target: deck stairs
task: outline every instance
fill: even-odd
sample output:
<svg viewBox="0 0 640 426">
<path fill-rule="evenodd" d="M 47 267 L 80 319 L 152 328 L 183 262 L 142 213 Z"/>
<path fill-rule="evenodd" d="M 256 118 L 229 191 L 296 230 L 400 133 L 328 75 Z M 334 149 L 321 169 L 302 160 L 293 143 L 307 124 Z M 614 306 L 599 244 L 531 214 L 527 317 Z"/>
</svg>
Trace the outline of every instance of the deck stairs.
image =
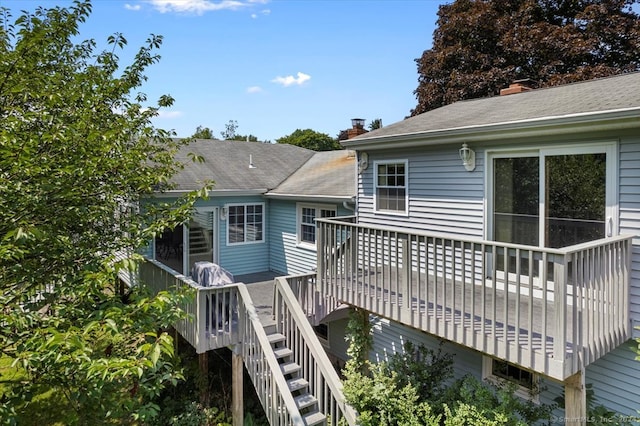
<svg viewBox="0 0 640 426">
<path fill-rule="evenodd" d="M 267 335 L 267 336 L 280 367 L 280 369 L 286 380 L 287 386 L 293 397 L 296 405 L 300 412 L 305 425 L 309 426 L 326 424 L 327 417 L 319 410 L 318 399 L 311 392 L 308 381 L 301 375 L 302 367 L 292 360 L 293 351 L 285 345 L 285 336 L 276 332 Z"/>
<path fill-rule="evenodd" d="M 287 277 L 280 277 L 274 280 L 272 298 L 273 315 L 270 322 L 263 324 L 246 284 L 238 283 L 217 287 L 201 287 L 187 277 L 181 275 L 157 261 L 148 259 L 140 265 L 139 280 L 150 288 L 154 293 L 164 290 L 187 287 L 197 292 L 194 299 L 186 303 L 183 310 L 194 317 L 194 321 L 184 320 L 176 324 L 176 329 L 195 349 L 197 353 L 204 353 L 215 348 L 232 347 L 242 355 L 243 361 L 270 424 L 277 425 L 312 426 L 319 425 L 356 424 L 356 413 L 345 401 L 339 377 L 313 330 L 303 306 L 303 299 L 307 299 L 312 286 L 303 286 L 316 275 L 302 276 L 288 281 Z"/>
</svg>

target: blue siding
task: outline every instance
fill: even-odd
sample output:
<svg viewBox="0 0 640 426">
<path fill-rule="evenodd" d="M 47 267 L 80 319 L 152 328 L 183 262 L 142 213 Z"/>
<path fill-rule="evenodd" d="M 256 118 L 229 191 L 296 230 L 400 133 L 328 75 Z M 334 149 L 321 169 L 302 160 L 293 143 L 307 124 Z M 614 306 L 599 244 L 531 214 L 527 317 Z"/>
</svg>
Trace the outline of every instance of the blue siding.
<svg viewBox="0 0 640 426">
<path fill-rule="evenodd" d="M 302 246 L 297 243 L 297 202 L 286 200 L 270 200 L 270 217 L 269 221 L 270 237 L 270 270 L 287 274 L 294 274 L 307 273 L 316 269 L 317 262 L 317 251 L 306 246 Z M 314 203 L 302 202 L 306 204 L 324 205 L 336 207 L 338 216 L 350 215 L 354 213 L 346 209 L 339 203 Z"/>
<path fill-rule="evenodd" d="M 631 340 L 628 344 L 624 344 L 589 366 L 586 372 L 586 383 L 592 383 L 596 399 L 596 404 L 602 404 L 610 410 L 625 416 L 636 416 L 639 420 L 636 424 L 640 424 L 640 369 L 640 361 L 634 359 L 636 355 L 631 348 L 633 343 Z"/>
<path fill-rule="evenodd" d="M 386 226 L 390 224 L 410 230 L 414 230 L 482 238 L 484 234 L 484 156 L 478 147 L 476 154 L 476 169 L 472 172 L 468 172 L 462 167 L 458 154 L 459 146 L 450 146 L 445 148 L 439 147 L 416 151 L 404 150 L 385 151 L 379 152 L 373 151 L 369 153 L 369 166 L 358 178 L 358 214 L 360 223 Z M 408 194 L 409 212 L 408 216 L 389 215 L 374 212 L 374 170 L 376 161 L 387 160 L 404 160 L 408 158 Z"/>
<path fill-rule="evenodd" d="M 227 245 L 227 220 L 220 220 L 219 225 L 219 232 L 220 250 L 219 257 L 221 266 L 222 266 L 234 275 L 239 275 L 267 271 L 269 270 L 269 201 L 259 196 L 254 197 L 229 197 L 217 200 L 226 204 L 241 204 L 264 203 L 264 218 L 263 241 L 261 242 L 232 245 Z"/>
<path fill-rule="evenodd" d="M 620 233 L 635 235 L 633 251 L 633 259 L 631 275 L 632 283 L 630 294 L 630 314 L 636 325 L 640 325 L 640 137 L 636 135 L 629 137 L 623 138 L 620 145 L 619 168 L 619 201 Z M 636 330 L 636 335 L 640 338 L 640 333 Z"/>
</svg>

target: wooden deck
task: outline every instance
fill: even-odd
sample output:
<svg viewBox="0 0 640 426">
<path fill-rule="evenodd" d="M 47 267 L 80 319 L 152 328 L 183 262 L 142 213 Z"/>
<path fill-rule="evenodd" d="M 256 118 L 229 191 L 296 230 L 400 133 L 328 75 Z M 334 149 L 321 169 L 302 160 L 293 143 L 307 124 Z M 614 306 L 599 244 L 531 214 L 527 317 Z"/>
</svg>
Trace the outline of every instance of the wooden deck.
<svg viewBox="0 0 640 426">
<path fill-rule="evenodd" d="M 192 280 L 156 260 L 148 259 L 139 266 L 137 283 L 146 286 L 154 293 L 162 291 L 184 291 L 192 296 L 180 305 L 189 316 L 175 325 L 176 329 L 194 348 L 199 355 L 221 347 L 233 347 L 234 359 L 233 370 L 240 373 L 237 379 L 242 383 L 241 365 L 245 366 L 261 402 L 269 423 L 274 425 L 325 424 L 327 417 L 339 424 L 356 425 L 356 413 L 346 404 L 340 380 L 299 303 L 300 291 L 314 291 L 314 275 L 274 278 L 274 273 L 261 273 L 234 277 L 238 281 L 244 281 L 217 287 L 201 287 Z M 237 399 L 234 392 L 234 405 L 241 412 L 241 389 Z M 291 289 L 298 288 L 298 295 Z"/>
<path fill-rule="evenodd" d="M 344 219 L 319 220 L 318 286 L 320 294 L 358 307 L 548 376 L 562 381 L 629 339 L 628 301 L 631 237 L 616 237 L 559 250 L 403 232 L 354 224 Z"/>
</svg>

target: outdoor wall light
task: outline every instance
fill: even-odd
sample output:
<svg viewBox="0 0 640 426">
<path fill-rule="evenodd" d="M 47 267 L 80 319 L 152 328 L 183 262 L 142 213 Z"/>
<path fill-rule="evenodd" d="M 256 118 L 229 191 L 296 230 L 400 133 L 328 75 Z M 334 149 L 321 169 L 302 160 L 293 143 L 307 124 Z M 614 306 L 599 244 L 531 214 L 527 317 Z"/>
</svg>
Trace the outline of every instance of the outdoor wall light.
<svg viewBox="0 0 640 426">
<path fill-rule="evenodd" d="M 467 143 L 462 143 L 462 147 L 459 151 L 459 154 L 465 168 L 469 172 L 475 170 L 475 152 L 468 147 Z"/>
</svg>

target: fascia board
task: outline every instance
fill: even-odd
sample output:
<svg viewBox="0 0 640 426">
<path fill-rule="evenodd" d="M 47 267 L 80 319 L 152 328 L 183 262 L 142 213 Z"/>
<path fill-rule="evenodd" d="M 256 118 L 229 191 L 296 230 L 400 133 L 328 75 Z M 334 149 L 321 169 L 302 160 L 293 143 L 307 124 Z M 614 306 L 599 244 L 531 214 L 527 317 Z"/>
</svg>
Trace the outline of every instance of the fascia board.
<svg viewBox="0 0 640 426">
<path fill-rule="evenodd" d="M 336 196 L 314 195 L 287 194 L 277 193 L 269 193 L 265 195 L 265 198 L 273 199 L 288 200 L 293 200 L 315 202 L 342 202 L 346 201 L 349 202 L 353 200 L 354 196 Z"/>
<path fill-rule="evenodd" d="M 240 196 L 248 196 L 263 195 L 269 190 L 265 188 L 263 189 L 241 190 L 210 190 L 207 194 L 211 197 Z M 156 193 L 153 195 L 157 198 L 173 198 L 183 196 L 189 194 L 195 190 L 169 190 L 160 193 Z"/>
<path fill-rule="evenodd" d="M 491 141 L 528 137 L 550 136 L 583 132 L 592 132 L 613 131 L 640 128 L 640 108 L 629 109 L 601 112 L 597 114 L 587 113 L 518 121 L 423 132 L 374 137 L 363 140 L 352 140 L 342 144 L 350 149 L 361 150 L 393 149 L 453 143 Z"/>
</svg>

